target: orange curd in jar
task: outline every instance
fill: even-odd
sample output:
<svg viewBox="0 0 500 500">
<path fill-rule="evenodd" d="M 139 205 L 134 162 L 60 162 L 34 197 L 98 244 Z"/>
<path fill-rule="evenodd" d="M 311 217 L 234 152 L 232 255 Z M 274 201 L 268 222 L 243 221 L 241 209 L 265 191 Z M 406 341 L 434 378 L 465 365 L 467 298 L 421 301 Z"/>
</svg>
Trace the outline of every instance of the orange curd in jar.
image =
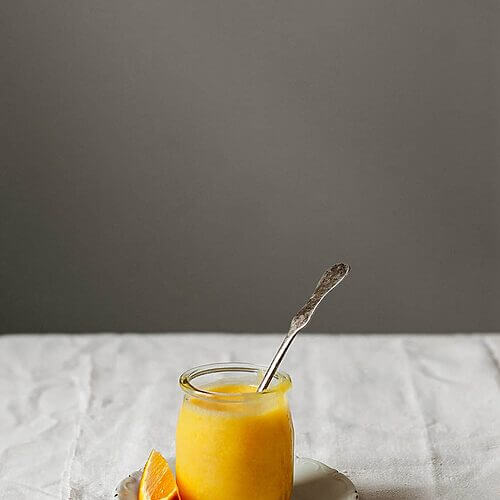
<svg viewBox="0 0 500 500">
<path fill-rule="evenodd" d="M 183 500 L 290 500 L 293 482 L 294 444 L 293 426 L 286 393 L 291 387 L 290 377 L 280 371 L 276 374 L 269 388 L 263 393 L 255 392 L 265 368 L 243 363 L 222 363 L 195 368 L 184 373 L 180 379 L 180 384 L 185 393 L 178 419 L 176 438 L 176 477 L 180 495 Z"/>
</svg>

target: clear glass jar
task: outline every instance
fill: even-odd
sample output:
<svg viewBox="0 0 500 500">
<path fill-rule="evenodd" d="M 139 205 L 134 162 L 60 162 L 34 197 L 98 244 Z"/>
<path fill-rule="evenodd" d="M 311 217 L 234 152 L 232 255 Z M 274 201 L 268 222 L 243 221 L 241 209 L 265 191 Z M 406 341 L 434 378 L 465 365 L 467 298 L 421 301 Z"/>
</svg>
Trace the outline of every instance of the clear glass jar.
<svg viewBox="0 0 500 500">
<path fill-rule="evenodd" d="M 294 455 L 294 438 L 293 425 L 286 394 L 291 387 L 290 377 L 281 371 L 276 374 L 268 390 L 263 393 L 255 392 L 265 368 L 245 363 L 222 363 L 197 367 L 187 371 L 179 379 L 184 396 L 178 419 L 176 438 L 176 478 L 182 500 L 290 500 L 292 491 Z"/>
</svg>

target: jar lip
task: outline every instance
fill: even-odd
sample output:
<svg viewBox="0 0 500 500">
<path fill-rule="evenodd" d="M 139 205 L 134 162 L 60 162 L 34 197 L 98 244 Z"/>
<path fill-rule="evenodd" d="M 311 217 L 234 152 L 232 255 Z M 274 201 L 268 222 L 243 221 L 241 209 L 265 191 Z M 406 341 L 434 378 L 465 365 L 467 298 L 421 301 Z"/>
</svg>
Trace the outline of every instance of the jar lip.
<svg viewBox="0 0 500 500">
<path fill-rule="evenodd" d="M 264 374 L 268 367 L 250 363 L 242 362 L 223 362 L 201 365 L 190 369 L 181 374 L 179 381 L 180 387 L 186 394 L 211 400 L 216 399 L 220 401 L 235 402 L 240 402 L 252 400 L 279 393 L 283 394 L 289 390 L 292 384 L 290 376 L 286 373 L 281 371 L 277 371 L 272 379 L 277 382 L 261 393 L 256 392 L 244 393 L 231 393 L 210 391 L 195 385 L 192 381 L 200 376 L 217 373 L 252 373 L 256 374 L 260 373 Z"/>
</svg>

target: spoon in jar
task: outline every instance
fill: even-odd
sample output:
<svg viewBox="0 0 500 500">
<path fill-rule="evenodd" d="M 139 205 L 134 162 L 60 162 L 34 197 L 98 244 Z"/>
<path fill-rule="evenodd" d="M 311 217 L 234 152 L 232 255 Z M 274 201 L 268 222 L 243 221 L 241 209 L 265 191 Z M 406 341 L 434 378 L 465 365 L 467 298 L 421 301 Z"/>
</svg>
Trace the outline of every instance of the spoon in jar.
<svg viewBox="0 0 500 500">
<path fill-rule="evenodd" d="M 257 389 L 257 392 L 262 392 L 266 390 L 291 344 L 300 330 L 305 327 L 311 318 L 322 299 L 346 277 L 350 270 L 350 266 L 343 263 L 338 263 L 325 271 L 318 283 L 314 292 L 305 304 L 292 318 L 288 334 L 287 334 L 271 362 L 264 376 Z"/>
</svg>

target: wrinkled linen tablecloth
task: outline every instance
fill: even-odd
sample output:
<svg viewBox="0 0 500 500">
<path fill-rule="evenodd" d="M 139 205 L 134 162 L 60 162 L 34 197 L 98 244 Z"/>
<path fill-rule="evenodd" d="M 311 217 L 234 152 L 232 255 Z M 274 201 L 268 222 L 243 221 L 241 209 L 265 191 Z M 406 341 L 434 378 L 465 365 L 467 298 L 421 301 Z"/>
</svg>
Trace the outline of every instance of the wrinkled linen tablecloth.
<svg viewBox="0 0 500 500">
<path fill-rule="evenodd" d="M 295 383 L 290 396 L 296 431 L 296 454 L 320 460 L 347 474 L 356 485 L 362 499 L 406 500 L 411 499 L 500 499 L 500 335 L 319 335 L 301 334 L 283 364 Z M 219 361 L 247 361 L 265 365 L 282 339 L 280 335 L 215 334 L 6 335 L 0 337 L 0 498 L 9 500 L 32 499 L 111 499 L 117 482 L 142 465 L 153 446 L 168 456 L 174 454 L 174 433 L 181 394 L 177 384 L 179 373 L 192 366 Z"/>
</svg>

